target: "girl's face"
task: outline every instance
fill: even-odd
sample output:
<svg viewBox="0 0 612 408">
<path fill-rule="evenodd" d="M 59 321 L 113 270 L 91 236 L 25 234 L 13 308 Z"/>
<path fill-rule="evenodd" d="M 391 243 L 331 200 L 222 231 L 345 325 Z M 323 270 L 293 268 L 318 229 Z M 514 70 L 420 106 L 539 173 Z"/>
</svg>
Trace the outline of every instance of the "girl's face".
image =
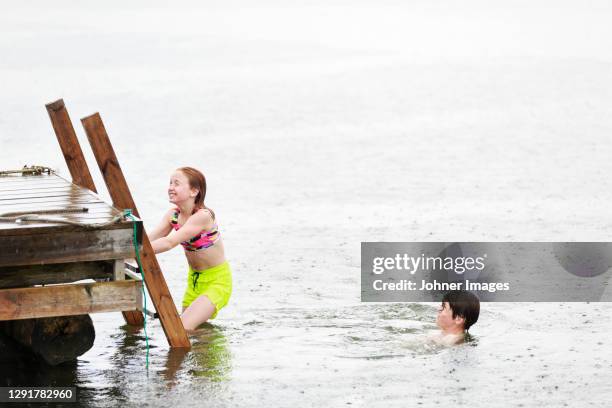
<svg viewBox="0 0 612 408">
<path fill-rule="evenodd" d="M 198 190 L 190 187 L 187 177 L 180 171 L 175 171 L 171 176 L 170 183 L 168 189 L 169 200 L 171 203 L 178 204 L 191 200 L 192 201 L 194 200 L 198 192 Z"/>
</svg>

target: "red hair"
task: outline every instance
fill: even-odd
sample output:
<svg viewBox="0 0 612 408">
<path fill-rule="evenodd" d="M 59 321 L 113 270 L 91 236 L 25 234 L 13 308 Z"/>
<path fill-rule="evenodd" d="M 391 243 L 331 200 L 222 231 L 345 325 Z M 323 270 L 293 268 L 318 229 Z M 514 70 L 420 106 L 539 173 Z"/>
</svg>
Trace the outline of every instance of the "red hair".
<svg viewBox="0 0 612 408">
<path fill-rule="evenodd" d="M 175 170 L 180 171 L 187 177 L 190 188 L 198 189 L 198 193 L 195 198 L 194 203 L 194 212 L 200 209 L 205 209 L 209 210 L 214 220 L 215 219 L 215 215 L 213 211 L 205 206 L 204 200 L 206 193 L 207 186 L 205 177 L 203 173 L 196 169 L 192 167 L 181 167 Z"/>
</svg>

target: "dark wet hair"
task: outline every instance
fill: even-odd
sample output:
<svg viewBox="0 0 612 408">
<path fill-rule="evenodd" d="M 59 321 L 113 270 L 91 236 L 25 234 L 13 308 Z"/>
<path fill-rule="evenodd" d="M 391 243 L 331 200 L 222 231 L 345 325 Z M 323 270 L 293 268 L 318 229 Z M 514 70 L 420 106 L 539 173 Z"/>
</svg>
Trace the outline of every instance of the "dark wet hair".
<svg viewBox="0 0 612 408">
<path fill-rule="evenodd" d="M 206 207 L 204 203 L 204 199 L 206 195 L 206 188 L 207 190 L 206 180 L 204 174 L 198 170 L 192 167 L 181 167 L 176 170 L 181 172 L 187 177 L 190 187 L 198 190 L 198 194 L 196 196 L 194 201 L 195 205 L 194 208 L 194 212 L 200 209 L 205 209 L 209 210 L 214 221 L 215 215 L 211 209 Z"/>
<path fill-rule="evenodd" d="M 465 319 L 464 328 L 467 331 L 471 326 L 477 322 L 480 310 L 480 300 L 474 293 L 463 290 L 449 291 L 445 294 L 442 300 L 442 307 L 446 301 L 451 309 L 453 318 L 457 316 L 461 317 Z"/>
</svg>

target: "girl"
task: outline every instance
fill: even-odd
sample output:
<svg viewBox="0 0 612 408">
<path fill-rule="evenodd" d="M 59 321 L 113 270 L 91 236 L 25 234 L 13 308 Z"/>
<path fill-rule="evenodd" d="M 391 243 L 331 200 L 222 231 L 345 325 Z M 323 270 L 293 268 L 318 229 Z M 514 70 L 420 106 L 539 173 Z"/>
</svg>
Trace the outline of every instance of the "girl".
<svg viewBox="0 0 612 408">
<path fill-rule="evenodd" d="M 190 167 L 180 167 L 172 174 L 168 190 L 169 200 L 175 207 L 166 212 L 161 222 L 149 235 L 155 254 L 167 251 L 181 243 L 189 265 L 187 289 L 182 302 L 183 309 L 181 319 L 186 330 L 191 333 L 201 324 L 216 317 L 218 311 L 228 303 L 232 289 L 232 280 L 230 267 L 225 258 L 223 243 L 216 222 L 214 212 L 205 206 L 206 182 L 204 175 L 199 171 Z"/>
</svg>

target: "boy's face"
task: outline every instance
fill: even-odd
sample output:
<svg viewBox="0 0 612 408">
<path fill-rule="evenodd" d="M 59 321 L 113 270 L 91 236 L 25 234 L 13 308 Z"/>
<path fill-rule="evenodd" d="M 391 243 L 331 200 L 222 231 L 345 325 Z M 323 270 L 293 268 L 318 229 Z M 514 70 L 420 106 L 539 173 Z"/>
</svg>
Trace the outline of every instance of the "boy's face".
<svg viewBox="0 0 612 408">
<path fill-rule="evenodd" d="M 452 311 L 448 302 L 444 302 L 442 306 L 438 309 L 438 313 L 436 322 L 439 328 L 444 331 L 455 330 L 463 330 L 465 321 L 464 317 L 456 316 L 453 320 L 453 315 Z"/>
</svg>

